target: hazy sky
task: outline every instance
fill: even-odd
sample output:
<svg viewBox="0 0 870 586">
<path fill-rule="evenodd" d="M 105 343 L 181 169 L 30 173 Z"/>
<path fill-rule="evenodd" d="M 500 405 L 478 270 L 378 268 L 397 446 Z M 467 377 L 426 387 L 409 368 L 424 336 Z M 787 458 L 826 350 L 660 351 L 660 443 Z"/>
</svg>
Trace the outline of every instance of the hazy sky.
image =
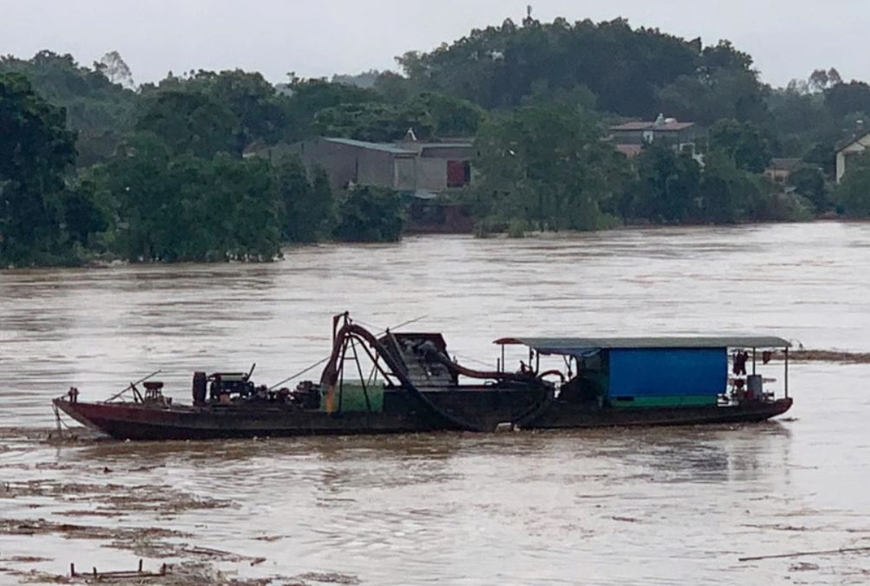
<svg viewBox="0 0 870 586">
<path fill-rule="evenodd" d="M 132 69 L 136 82 L 160 80 L 169 70 L 178 73 L 192 69 L 244 69 L 260 71 L 273 82 L 284 81 L 291 70 L 304 78 L 395 67 L 393 58 L 409 50 L 427 50 L 465 35 L 473 28 L 501 23 L 508 16 L 519 24 L 530 2 L 536 18 L 548 21 L 562 15 L 572 22 L 591 17 L 595 22 L 626 16 L 633 26 L 650 26 L 691 39 L 700 35 L 707 45 L 726 37 L 753 56 L 764 80 L 779 86 L 794 78 L 806 78 L 814 68 L 836 66 L 844 78 L 870 80 L 870 54 L 865 45 L 870 25 L 870 0 L 283 0 L 0 0 L 0 53 L 28 57 L 42 49 L 72 53 L 80 63 L 89 64 L 110 50 L 118 50 Z"/>
</svg>

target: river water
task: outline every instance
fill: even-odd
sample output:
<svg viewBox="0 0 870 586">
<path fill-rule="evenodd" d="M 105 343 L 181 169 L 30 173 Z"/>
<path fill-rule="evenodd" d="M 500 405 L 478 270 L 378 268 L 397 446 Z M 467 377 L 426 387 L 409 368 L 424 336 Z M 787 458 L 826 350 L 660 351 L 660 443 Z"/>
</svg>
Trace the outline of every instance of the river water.
<svg viewBox="0 0 870 586">
<path fill-rule="evenodd" d="M 742 332 L 779 335 L 812 348 L 870 352 L 870 225 L 819 223 L 749 227 L 637 230 L 511 240 L 424 236 L 385 246 L 321 246 L 286 250 L 283 262 L 259 265 L 119 266 L 95 269 L 0 272 L 0 372 L 4 373 L 0 421 L 0 511 L 0 519 L 110 527 L 165 528 L 184 533 L 173 540 L 266 560 L 235 565 L 241 576 L 291 576 L 298 583 L 439 584 L 863 584 L 870 581 L 870 554 L 852 553 L 740 562 L 741 557 L 870 546 L 870 395 L 865 391 L 870 365 L 794 364 L 789 383 L 796 405 L 786 419 L 758 425 L 588 432 L 465 434 L 145 444 L 86 441 L 53 445 L 40 440 L 55 424 L 49 400 L 76 384 L 85 400 L 106 398 L 132 380 L 159 369 L 175 400 L 187 400 L 192 370 L 246 370 L 256 362 L 255 380 L 273 383 L 324 358 L 330 348 L 330 316 L 345 310 L 376 329 L 420 318 L 408 329 L 442 331 L 453 354 L 470 365 L 496 365 L 495 338 L 510 335 L 626 335 Z M 23 535 L 0 527 L 0 583 L 16 583 L 25 568 L 63 574 L 70 563 L 130 569 L 141 556 L 152 566 L 163 559 L 154 552 L 113 547 L 110 539 L 79 538 L 63 528 Z M 118 498 L 118 491 L 135 496 L 138 505 Z M 177 499 L 176 506 L 164 506 L 161 495 Z"/>
</svg>

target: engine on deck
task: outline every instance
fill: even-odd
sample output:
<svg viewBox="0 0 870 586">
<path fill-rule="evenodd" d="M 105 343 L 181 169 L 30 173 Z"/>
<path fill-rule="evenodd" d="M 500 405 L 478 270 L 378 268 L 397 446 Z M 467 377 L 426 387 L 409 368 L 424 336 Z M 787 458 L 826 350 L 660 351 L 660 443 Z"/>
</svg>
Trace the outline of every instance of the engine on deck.
<svg viewBox="0 0 870 586">
<path fill-rule="evenodd" d="M 211 404 L 246 403 L 274 403 L 292 406 L 306 410 L 319 408 L 321 399 L 320 386 L 309 381 L 299 383 L 294 391 L 284 387 L 274 391 L 263 385 L 256 386 L 250 379 L 250 373 L 215 373 L 210 375 L 202 371 L 194 372 L 192 384 L 192 394 L 194 405 L 203 406 Z"/>
</svg>

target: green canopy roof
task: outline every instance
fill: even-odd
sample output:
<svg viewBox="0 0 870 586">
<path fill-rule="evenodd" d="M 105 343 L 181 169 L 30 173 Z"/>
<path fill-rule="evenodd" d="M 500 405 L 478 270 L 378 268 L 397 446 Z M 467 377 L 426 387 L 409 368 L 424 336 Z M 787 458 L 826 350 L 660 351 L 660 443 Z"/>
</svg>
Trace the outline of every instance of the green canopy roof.
<svg viewBox="0 0 870 586">
<path fill-rule="evenodd" d="M 527 346 L 542 354 L 560 354 L 569 355 L 603 349 L 698 349 L 721 348 L 787 348 L 792 345 L 784 338 L 769 336 L 752 336 L 730 335 L 726 336 L 665 337 L 615 337 L 593 338 L 542 338 L 538 337 L 504 338 L 495 341 L 496 344 L 509 345 L 522 345 Z"/>
</svg>

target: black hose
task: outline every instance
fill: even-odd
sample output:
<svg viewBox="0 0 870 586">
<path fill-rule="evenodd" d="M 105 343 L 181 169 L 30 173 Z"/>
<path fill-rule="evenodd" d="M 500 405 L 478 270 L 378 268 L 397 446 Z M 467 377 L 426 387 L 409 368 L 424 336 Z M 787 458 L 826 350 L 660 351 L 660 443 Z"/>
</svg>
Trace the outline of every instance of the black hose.
<svg viewBox="0 0 870 586">
<path fill-rule="evenodd" d="M 321 377 L 321 385 L 326 387 L 335 386 L 339 372 L 338 361 L 341 347 L 348 336 L 355 335 L 368 342 L 378 355 L 382 357 L 396 378 L 401 382 L 403 387 L 419 398 L 423 404 L 436 414 L 462 430 L 477 432 L 487 432 L 492 430 L 483 425 L 471 422 L 445 411 L 436 405 L 421 391 L 417 387 L 406 373 L 403 365 L 398 363 L 396 358 L 383 345 L 378 339 L 363 327 L 350 323 L 343 326 L 336 335 L 335 343 L 331 357 Z M 477 373 L 487 375 L 476 378 L 499 378 L 529 382 L 529 378 L 511 373 Z M 528 420 L 529 416 L 527 415 L 521 419 Z M 535 412 L 540 409 L 536 407 Z"/>
<path fill-rule="evenodd" d="M 426 354 L 427 358 L 430 357 L 442 364 L 450 370 L 452 374 L 465 376 L 470 378 L 481 379 L 487 379 L 510 380 L 521 382 L 529 382 L 535 380 L 534 374 L 512 373 L 507 372 L 481 371 L 469 368 L 459 365 L 441 352 L 434 349 Z"/>
</svg>

